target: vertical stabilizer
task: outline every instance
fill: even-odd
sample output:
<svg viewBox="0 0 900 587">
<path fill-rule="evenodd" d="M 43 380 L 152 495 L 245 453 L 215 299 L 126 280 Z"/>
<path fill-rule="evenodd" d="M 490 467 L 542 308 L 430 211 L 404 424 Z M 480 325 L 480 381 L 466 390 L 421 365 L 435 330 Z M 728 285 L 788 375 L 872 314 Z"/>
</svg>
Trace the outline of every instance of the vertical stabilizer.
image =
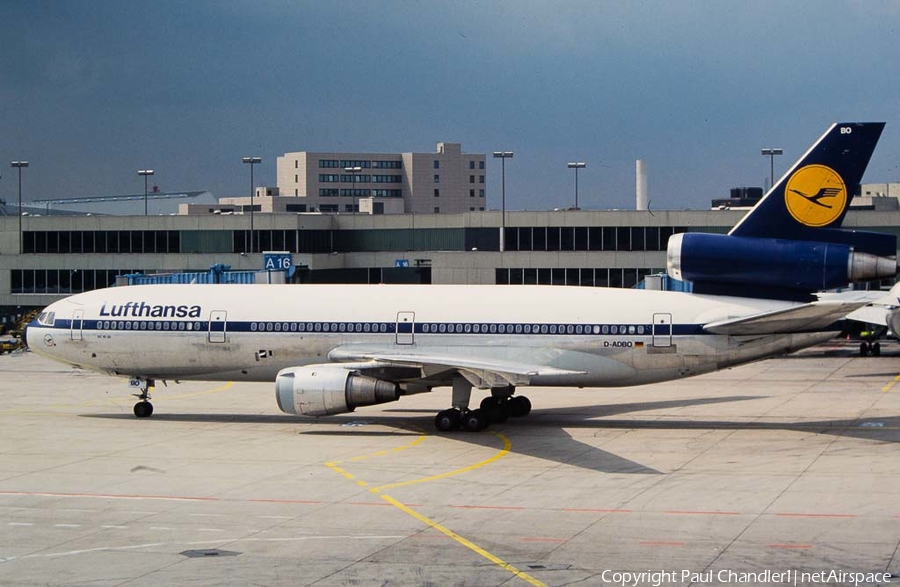
<svg viewBox="0 0 900 587">
<path fill-rule="evenodd" d="M 728 234 L 736 236 L 772 238 L 815 241 L 820 228 L 835 228 L 840 226 L 884 127 L 884 123 L 836 123 L 805 153 L 759 202 Z"/>
</svg>

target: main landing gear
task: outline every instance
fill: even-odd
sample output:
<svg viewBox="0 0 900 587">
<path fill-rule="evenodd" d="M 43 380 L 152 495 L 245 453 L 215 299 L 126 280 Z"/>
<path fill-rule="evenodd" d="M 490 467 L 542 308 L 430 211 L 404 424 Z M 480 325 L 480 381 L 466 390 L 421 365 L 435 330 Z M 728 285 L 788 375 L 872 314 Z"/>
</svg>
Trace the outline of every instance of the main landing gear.
<svg viewBox="0 0 900 587">
<path fill-rule="evenodd" d="M 140 389 L 140 393 L 131 394 L 140 399 L 134 406 L 133 410 L 136 417 L 141 418 L 146 418 L 151 416 L 153 412 L 153 405 L 149 401 L 151 398 L 150 394 L 155 382 L 151 379 L 132 379 L 130 383 L 132 387 Z"/>
<path fill-rule="evenodd" d="M 457 377 L 453 383 L 453 407 L 438 413 L 435 418 L 435 425 L 438 430 L 444 432 L 454 431 L 462 428 L 468 431 L 481 431 L 491 424 L 504 422 L 511 417 L 522 417 L 528 415 L 531 410 L 531 402 L 526 396 L 517 396 L 513 397 L 514 387 L 510 386 L 498 388 L 492 388 L 490 396 L 483 399 L 478 409 L 472 410 L 468 409 L 472 385 L 462 377 Z"/>
<path fill-rule="evenodd" d="M 879 342 L 870 343 L 864 341 L 860 343 L 859 351 L 860 357 L 871 356 L 880 356 L 881 352 L 881 347 Z"/>
</svg>

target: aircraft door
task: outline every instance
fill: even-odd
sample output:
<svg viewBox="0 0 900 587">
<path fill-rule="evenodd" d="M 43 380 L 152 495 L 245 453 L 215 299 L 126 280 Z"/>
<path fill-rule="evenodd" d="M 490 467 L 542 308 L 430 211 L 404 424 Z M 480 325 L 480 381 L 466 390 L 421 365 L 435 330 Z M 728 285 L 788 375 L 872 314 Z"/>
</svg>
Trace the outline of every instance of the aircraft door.
<svg viewBox="0 0 900 587">
<path fill-rule="evenodd" d="M 401 345 L 410 345 L 414 344 L 414 330 L 415 312 L 398 312 L 396 324 L 396 344 Z"/>
<path fill-rule="evenodd" d="M 657 347 L 672 347 L 672 315 L 669 313 L 653 313 L 652 341 L 652 346 Z"/>
<path fill-rule="evenodd" d="M 75 341 L 79 341 L 83 340 L 83 321 L 84 309 L 76 309 L 74 312 L 71 324 L 71 340 Z"/>
<path fill-rule="evenodd" d="M 211 311 L 210 314 L 208 329 L 208 342 L 213 343 L 222 343 L 226 342 L 226 321 L 227 311 Z"/>
</svg>

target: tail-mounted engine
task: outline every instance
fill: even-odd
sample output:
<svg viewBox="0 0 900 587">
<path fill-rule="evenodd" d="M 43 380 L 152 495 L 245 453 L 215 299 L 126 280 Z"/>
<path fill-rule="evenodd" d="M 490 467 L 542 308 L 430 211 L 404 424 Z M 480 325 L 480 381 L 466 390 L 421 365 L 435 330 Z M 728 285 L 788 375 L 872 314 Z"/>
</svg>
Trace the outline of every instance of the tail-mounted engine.
<svg viewBox="0 0 900 587">
<path fill-rule="evenodd" d="M 744 286 L 750 289 L 768 288 L 809 293 L 846 286 L 850 282 L 891 277 L 897 273 L 897 263 L 895 259 L 854 251 L 854 247 L 844 244 L 785 240 L 700 233 L 680 233 L 669 238 L 667 250 L 667 270 L 671 278 L 695 283 L 694 291 L 698 291 L 697 284 Z"/>
<path fill-rule="evenodd" d="M 355 407 L 379 404 L 398 400 L 399 394 L 398 386 L 391 382 L 360 375 L 355 372 L 336 365 L 311 365 L 311 366 L 288 368 L 279 372 L 276 378 L 276 398 L 280 411 L 291 414 L 314 416 L 323 416 L 355 411 Z"/>
</svg>

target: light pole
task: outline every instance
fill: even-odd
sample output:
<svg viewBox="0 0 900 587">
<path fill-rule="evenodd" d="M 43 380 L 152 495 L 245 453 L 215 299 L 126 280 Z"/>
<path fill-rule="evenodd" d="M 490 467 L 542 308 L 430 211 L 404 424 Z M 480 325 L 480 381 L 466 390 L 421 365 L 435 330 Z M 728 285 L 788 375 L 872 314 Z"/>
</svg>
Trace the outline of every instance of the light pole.
<svg viewBox="0 0 900 587">
<path fill-rule="evenodd" d="M 574 209 L 577 210 L 579 209 L 578 200 L 578 169 L 587 167 L 585 162 L 571 162 L 567 164 L 568 168 L 575 170 L 575 202 Z"/>
<path fill-rule="evenodd" d="M 345 167 L 344 170 L 346 173 L 350 174 L 351 182 L 351 187 L 350 192 L 352 199 L 351 207 L 351 211 L 356 212 L 356 198 L 354 194 L 355 187 L 354 176 L 362 171 L 362 167 L 358 166 L 352 167 Z"/>
<path fill-rule="evenodd" d="M 505 208 L 505 160 L 514 156 L 513 151 L 493 151 L 493 157 L 501 159 L 502 178 L 501 189 L 502 198 L 501 203 L 501 221 L 500 244 L 499 248 L 501 253 L 505 251 L 505 229 L 506 225 Z"/>
<path fill-rule="evenodd" d="M 254 198 L 255 194 L 254 187 L 254 165 L 261 163 L 261 157 L 242 157 L 242 163 L 250 165 L 250 237 L 249 252 L 255 252 L 255 246 L 254 216 Z"/>
<path fill-rule="evenodd" d="M 763 148 L 760 153 L 764 156 L 769 156 L 770 160 L 770 182 L 769 189 L 774 188 L 774 156 L 783 154 L 783 148 Z"/>
<path fill-rule="evenodd" d="M 28 167 L 29 165 L 28 161 L 11 161 L 11 167 L 18 169 L 18 209 L 17 207 L 18 219 L 19 245 L 19 254 L 23 254 L 23 243 L 22 220 L 22 196 L 21 192 L 22 180 L 22 169 Z"/>
<path fill-rule="evenodd" d="M 154 170 L 150 169 L 145 170 L 138 170 L 138 175 L 144 177 L 144 215 L 147 216 L 148 214 L 148 176 L 154 175 Z"/>
</svg>

